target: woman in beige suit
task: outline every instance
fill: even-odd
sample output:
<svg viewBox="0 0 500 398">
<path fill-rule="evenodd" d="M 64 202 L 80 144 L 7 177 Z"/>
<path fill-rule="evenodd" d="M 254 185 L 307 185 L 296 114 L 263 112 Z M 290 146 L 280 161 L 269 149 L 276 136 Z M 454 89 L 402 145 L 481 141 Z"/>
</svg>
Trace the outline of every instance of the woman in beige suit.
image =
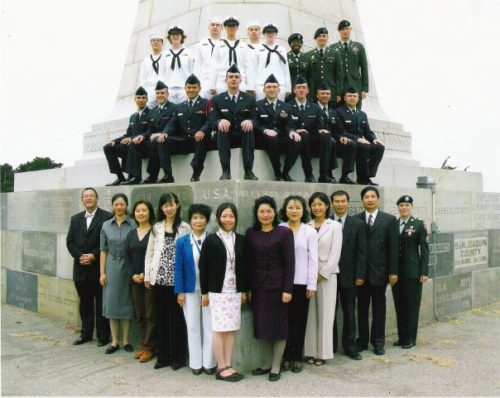
<svg viewBox="0 0 500 398">
<path fill-rule="evenodd" d="M 342 226 L 334 220 L 329 219 L 330 203 L 327 195 L 321 192 L 316 192 L 310 197 L 309 204 L 313 220 L 308 223 L 317 231 L 318 245 L 318 264 L 317 293 L 310 301 L 305 340 L 304 355 L 309 358 L 308 363 L 319 366 L 324 364 L 326 360 L 333 358 L 333 326 L 335 314 L 337 291 L 337 275 L 339 271 L 339 262 L 342 245 Z"/>
</svg>

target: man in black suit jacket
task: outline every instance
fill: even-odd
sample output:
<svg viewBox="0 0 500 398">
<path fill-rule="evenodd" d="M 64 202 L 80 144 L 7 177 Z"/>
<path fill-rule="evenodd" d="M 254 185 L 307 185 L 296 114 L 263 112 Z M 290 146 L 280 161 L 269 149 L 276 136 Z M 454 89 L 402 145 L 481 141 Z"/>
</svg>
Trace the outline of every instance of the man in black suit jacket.
<svg viewBox="0 0 500 398">
<path fill-rule="evenodd" d="M 356 287 L 363 285 L 366 278 L 366 232 L 364 223 L 357 218 L 348 215 L 349 205 L 349 194 L 342 190 L 334 192 L 331 196 L 331 203 L 335 213 L 330 217 L 342 225 L 343 231 L 343 236 L 341 256 L 339 262 L 338 290 L 343 313 L 342 346 L 346 355 L 355 360 L 361 360 L 362 356 L 359 354 L 356 342 L 356 318 L 355 314 L 356 306 Z"/>
<path fill-rule="evenodd" d="M 160 163 L 164 169 L 169 169 L 171 175 L 171 153 L 189 153 L 194 152 L 194 156 L 191 162 L 193 173 L 191 178 L 191 182 L 199 181 L 200 176 L 204 167 L 204 162 L 206 158 L 206 154 L 211 141 L 211 128 L 208 116 L 210 108 L 210 101 L 199 96 L 201 88 L 200 80 L 195 75 L 190 75 L 185 83 L 185 88 L 187 100 L 176 105 L 175 110 L 171 119 L 167 124 L 166 134 L 167 138 L 164 144 L 160 146 Z"/>
<path fill-rule="evenodd" d="M 231 176 L 230 167 L 231 147 L 241 147 L 246 180 L 258 180 L 253 171 L 255 141 L 254 128 L 255 98 L 245 93 L 240 91 L 241 75 L 237 66 L 234 64 L 226 71 L 226 81 L 228 90 L 217 95 L 212 98 L 211 119 L 212 128 L 217 132 L 217 144 L 221 166 L 223 171 L 220 180 L 230 180 Z"/>
<path fill-rule="evenodd" d="M 131 150 L 135 150 L 133 142 L 139 136 L 147 132 L 149 124 L 150 114 L 150 108 L 146 107 L 148 99 L 147 92 L 143 87 L 139 87 L 136 92 L 134 99 L 137 106 L 137 112 L 131 115 L 129 120 L 129 124 L 125 134 L 105 144 L 103 148 L 108 164 L 110 172 L 117 175 L 117 179 L 107 186 L 114 186 L 126 182 L 123 172 L 129 173 L 128 180 L 137 179 L 137 169 L 129 166 L 129 159 Z M 120 166 L 119 158 L 123 159 Z"/>
<path fill-rule="evenodd" d="M 92 340 L 94 327 L 94 316 L 99 347 L 108 344 L 110 333 L 108 320 L 102 316 L 102 289 L 99 281 L 100 271 L 99 264 L 100 242 L 100 234 L 103 223 L 112 217 L 112 214 L 97 207 L 98 195 L 95 189 L 89 187 L 82 190 L 81 201 L 86 210 L 72 216 L 66 242 L 69 251 L 74 259 L 73 274 L 76 289 L 80 298 L 79 310 L 82 322 L 81 335 L 73 344 L 79 345 Z"/>
<path fill-rule="evenodd" d="M 379 211 L 379 193 L 377 188 L 369 186 L 364 188 L 361 192 L 361 198 L 365 211 L 356 216 L 365 224 L 367 233 L 367 263 L 365 283 L 358 287 L 358 323 L 359 327 L 358 350 L 368 349 L 369 332 L 368 318 L 370 302 L 372 303 L 372 321 L 370 339 L 375 355 L 384 355 L 385 351 L 386 289 L 388 281 L 391 285 L 397 284 L 398 276 L 399 227 L 397 219 L 393 215 Z"/>
<path fill-rule="evenodd" d="M 264 87 L 265 98 L 256 102 L 256 109 L 254 122 L 257 148 L 266 150 L 274 171 L 276 181 L 281 181 L 280 149 L 281 145 L 285 143 L 290 112 L 289 105 L 278 99 L 278 94 L 280 90 L 279 82 L 272 73 L 265 82 Z"/>
<path fill-rule="evenodd" d="M 358 184 L 367 185 L 379 185 L 372 182 L 370 178 L 375 177 L 384 153 L 385 147 L 372 130 L 369 125 L 367 116 L 365 112 L 355 109 L 358 102 L 358 94 L 355 88 L 349 87 L 344 96 L 345 104 L 337 108 L 338 120 L 339 127 L 344 136 L 356 142 L 356 164 L 357 180 Z"/>
<path fill-rule="evenodd" d="M 319 182 L 331 182 L 330 173 L 330 159 L 332 142 L 330 132 L 324 128 L 323 121 L 323 115 L 318 105 L 307 99 L 309 91 L 308 84 L 304 77 L 299 75 L 294 83 L 294 87 L 295 99 L 290 103 L 291 107 L 291 111 L 288 135 L 288 147 L 283 172 L 283 180 L 288 181 L 294 181 L 290 178 L 289 173 L 300 152 L 305 179 L 305 182 L 316 182 L 312 171 L 311 158 L 313 150 L 316 155 L 319 155 L 319 168 L 320 173 Z"/>
</svg>

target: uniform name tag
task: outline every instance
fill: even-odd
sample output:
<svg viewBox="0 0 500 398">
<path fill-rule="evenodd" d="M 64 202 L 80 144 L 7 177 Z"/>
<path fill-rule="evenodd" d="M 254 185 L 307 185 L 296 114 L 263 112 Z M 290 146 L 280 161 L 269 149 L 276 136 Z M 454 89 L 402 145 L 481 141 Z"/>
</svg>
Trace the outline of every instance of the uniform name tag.
<svg viewBox="0 0 500 398">
<path fill-rule="evenodd" d="M 260 115 L 261 118 L 266 118 L 270 116 L 265 114 L 264 115 Z"/>
<path fill-rule="evenodd" d="M 299 118 L 296 116 L 292 115 L 292 119 L 296 120 Z"/>
<path fill-rule="evenodd" d="M 351 123 L 351 120 L 347 120 L 344 122 L 348 123 Z"/>
<path fill-rule="evenodd" d="M 178 113 L 178 116 L 183 116 L 183 113 Z"/>
<path fill-rule="evenodd" d="M 230 110 L 226 109 L 221 109 L 221 112 L 227 112 Z"/>
</svg>

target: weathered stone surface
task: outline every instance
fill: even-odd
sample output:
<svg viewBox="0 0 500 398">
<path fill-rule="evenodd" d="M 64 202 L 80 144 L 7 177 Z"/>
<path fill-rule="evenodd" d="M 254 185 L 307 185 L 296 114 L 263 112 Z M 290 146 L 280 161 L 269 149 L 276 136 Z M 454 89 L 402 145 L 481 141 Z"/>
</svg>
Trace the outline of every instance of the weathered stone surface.
<svg viewBox="0 0 500 398">
<path fill-rule="evenodd" d="M 472 272 L 472 303 L 473 307 L 484 306 L 500 300 L 500 268 L 492 268 L 483 270 Z"/>
<path fill-rule="evenodd" d="M 413 216 L 422 219 L 429 228 L 432 218 L 432 195 L 430 190 L 413 188 L 413 189 L 408 188 L 384 187 L 383 190 L 384 197 L 383 204 L 383 210 L 396 216 L 399 217 L 398 209 L 396 203 L 399 198 L 404 195 L 410 195 L 413 199 Z"/>
<path fill-rule="evenodd" d="M 457 192 L 436 192 L 436 220 L 438 224 L 439 231 L 445 232 L 456 231 L 467 231 L 471 229 L 472 212 L 471 201 L 471 193 Z"/>
<path fill-rule="evenodd" d="M 22 247 L 23 243 L 22 236 L 22 232 L 18 231 L 11 231 L 5 230 L 1 232 L 1 266 L 12 270 L 21 271 L 22 269 Z"/>
<path fill-rule="evenodd" d="M 74 284 L 74 282 L 44 275 L 38 275 L 38 312 L 61 320 L 70 322 L 75 325 L 79 323 L 78 305 L 79 299 Z"/>
<path fill-rule="evenodd" d="M 45 232 L 32 232 L 24 231 L 22 235 L 22 270 L 39 274 L 55 276 L 57 272 L 57 260 L 56 256 L 57 252 L 57 236 L 55 233 Z"/>
<path fill-rule="evenodd" d="M 8 194 L 4 193 L 0 193 L 0 229 L 3 230 L 7 229 L 7 224 L 8 204 Z"/>
<path fill-rule="evenodd" d="M 37 294 L 38 290 L 37 281 L 37 275 L 29 273 L 7 270 L 7 281 L 6 285 L 7 294 L 6 303 L 35 312 L 38 312 L 38 301 Z"/>
<path fill-rule="evenodd" d="M 439 319 L 449 315 L 472 309 L 472 277 L 470 272 L 461 274 L 436 278 L 434 280 L 434 310 L 435 316 Z"/>
<path fill-rule="evenodd" d="M 430 279 L 424 285 L 423 283 L 421 304 L 419 316 L 419 325 L 421 326 L 431 322 L 435 319 L 434 311 L 434 307 L 433 302 L 434 304 L 433 295 L 434 289 L 433 284 L 434 286 L 434 280 Z"/>
<path fill-rule="evenodd" d="M 153 0 L 147 0 L 149 1 L 144 1 L 138 4 L 137 12 L 133 30 L 135 33 L 148 27 L 150 23 L 152 6 L 153 4 Z"/>
<path fill-rule="evenodd" d="M 57 234 L 57 264 L 56 277 L 68 280 L 72 280 L 73 276 L 73 258 L 69 252 L 66 246 L 66 234 Z M 96 260 L 99 262 L 99 259 Z"/>
<path fill-rule="evenodd" d="M 452 233 L 437 233 L 434 242 L 431 234 L 429 247 L 430 251 L 429 266 L 429 277 L 432 278 L 453 274 L 454 254 L 454 242 Z"/>
<path fill-rule="evenodd" d="M 489 230 L 489 267 L 500 267 L 500 229 L 494 230 Z"/>
<path fill-rule="evenodd" d="M 460 232 L 454 233 L 454 273 L 457 274 L 475 270 L 487 268 L 488 266 L 488 248 L 489 244 L 488 239 L 488 231 L 479 231 L 475 232 Z"/>
<path fill-rule="evenodd" d="M 492 229 L 496 229 L 500 228 L 500 193 L 472 193 L 472 229 L 477 230 Z"/>
<path fill-rule="evenodd" d="M 7 301 L 7 268 L 3 267 L 1 267 L 1 300 L 2 304 L 5 304 Z"/>
</svg>

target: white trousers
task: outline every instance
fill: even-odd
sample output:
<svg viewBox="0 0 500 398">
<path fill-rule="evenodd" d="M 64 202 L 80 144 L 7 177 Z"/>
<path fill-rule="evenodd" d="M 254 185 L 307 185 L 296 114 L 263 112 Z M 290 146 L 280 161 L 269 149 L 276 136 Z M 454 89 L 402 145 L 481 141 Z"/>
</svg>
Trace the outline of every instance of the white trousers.
<svg viewBox="0 0 500 398">
<path fill-rule="evenodd" d="M 169 87 L 169 90 L 168 88 L 169 93 L 168 100 L 174 104 L 178 104 L 182 102 L 187 100 L 187 98 L 184 87 Z"/>
<path fill-rule="evenodd" d="M 265 98 L 265 95 L 263 91 L 264 86 L 262 85 L 256 85 L 255 88 L 255 95 L 256 101 L 261 100 Z M 284 91 L 280 91 L 278 95 L 278 99 L 282 101 L 286 100 L 285 99 L 285 93 Z"/>
<path fill-rule="evenodd" d="M 189 356 L 189 365 L 191 369 L 199 369 L 203 367 L 207 369 L 212 368 L 216 366 L 216 361 L 212 349 L 212 329 L 210 307 L 201 307 L 201 292 L 195 292 L 193 293 L 186 293 L 186 300 L 183 308 L 187 329 Z"/>
<path fill-rule="evenodd" d="M 333 324 L 335 316 L 337 289 L 337 275 L 332 275 L 329 280 L 322 280 L 317 286 L 316 295 L 310 300 L 304 347 L 304 356 L 311 357 L 322 359 L 330 359 L 334 357 L 333 350 Z"/>
</svg>

